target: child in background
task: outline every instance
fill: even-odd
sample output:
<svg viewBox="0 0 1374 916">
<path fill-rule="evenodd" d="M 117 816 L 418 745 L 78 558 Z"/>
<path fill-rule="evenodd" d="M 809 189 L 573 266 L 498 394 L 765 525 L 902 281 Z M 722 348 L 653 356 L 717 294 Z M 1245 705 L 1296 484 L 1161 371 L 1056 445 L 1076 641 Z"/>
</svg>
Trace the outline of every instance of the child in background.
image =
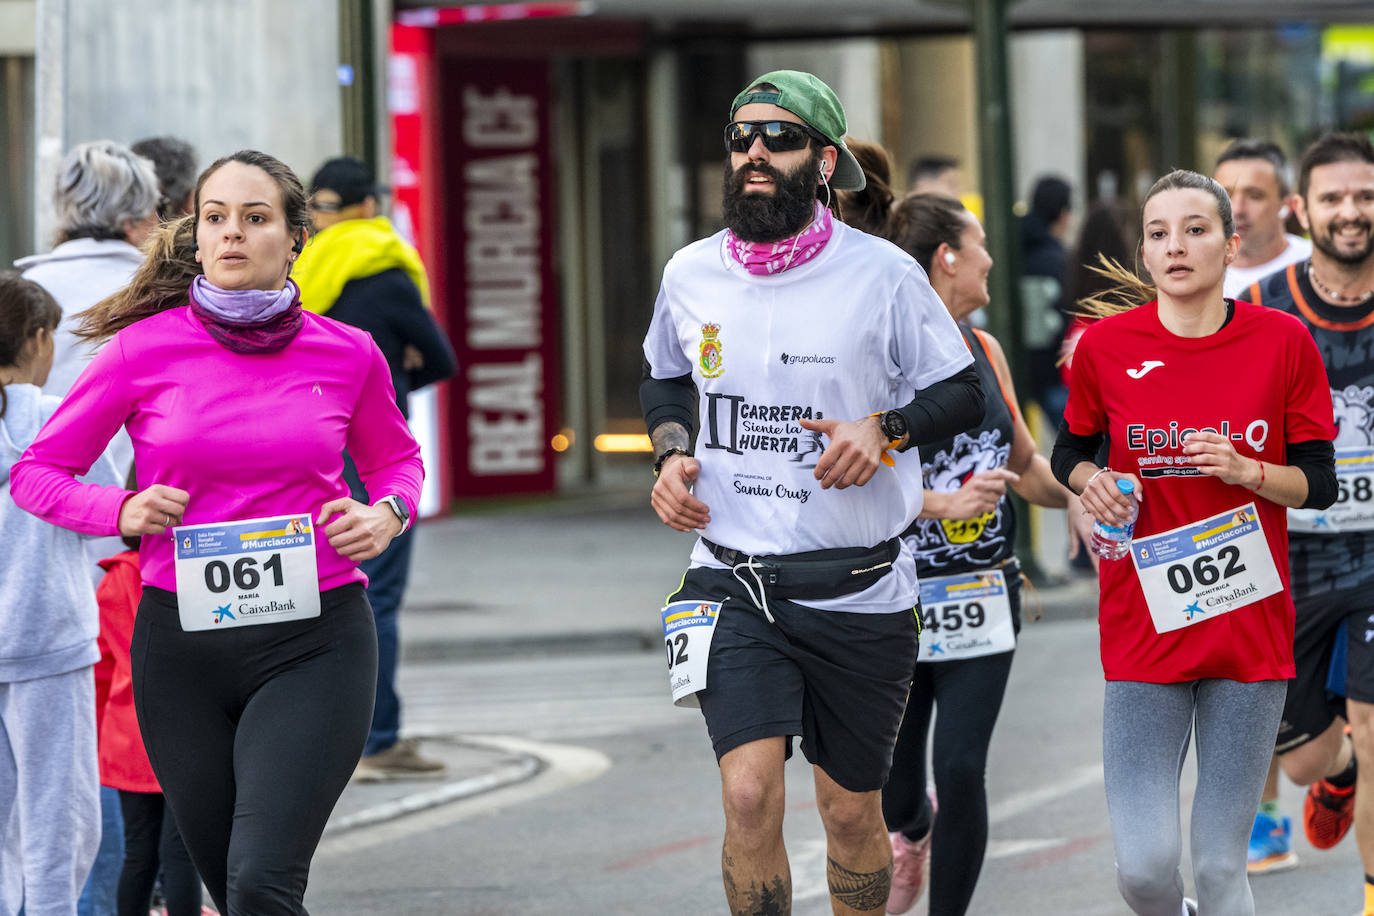
<svg viewBox="0 0 1374 916">
<path fill-rule="evenodd" d="M 100 660 L 96 666 L 99 733 L 99 765 L 101 785 L 118 789 L 124 824 L 125 858 L 118 886 L 118 916 L 147 916 L 160 866 L 167 916 L 199 916 L 202 912 L 201 882 L 149 763 L 137 722 L 133 700 L 130 649 L 136 613 L 142 594 L 137 537 L 124 537 L 129 550 L 99 562 L 106 573 L 96 591 L 100 614 Z M 132 470 L 127 488 L 137 489 Z"/>
<path fill-rule="evenodd" d="M 10 496 L 10 470 L 60 403 L 58 398 L 40 394 L 54 360 L 54 334 L 63 312 L 43 288 L 9 271 L 0 274 L 0 760 L 0 913 L 17 913 L 22 905 L 29 916 L 75 912 L 79 895 L 96 854 L 101 832 L 92 668 L 97 659 L 98 614 L 81 535 L 45 522 L 17 507 Z M 83 480 L 93 483 L 118 485 L 120 476 L 107 455 L 101 455 Z"/>
</svg>

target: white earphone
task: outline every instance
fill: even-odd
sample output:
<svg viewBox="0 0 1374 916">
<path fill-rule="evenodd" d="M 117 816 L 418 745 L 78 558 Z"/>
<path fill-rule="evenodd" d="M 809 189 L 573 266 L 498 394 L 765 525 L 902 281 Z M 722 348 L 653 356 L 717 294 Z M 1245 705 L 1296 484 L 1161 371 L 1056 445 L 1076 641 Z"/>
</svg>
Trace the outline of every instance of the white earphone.
<svg viewBox="0 0 1374 916">
<path fill-rule="evenodd" d="M 944 255 L 944 260 L 947 264 L 952 266 L 956 261 L 956 256 L 951 252 L 946 252 Z"/>
<path fill-rule="evenodd" d="M 1290 213 L 1290 207 L 1286 204 L 1281 206 L 1278 212 L 1278 218 L 1281 220 L 1286 219 Z"/>
</svg>

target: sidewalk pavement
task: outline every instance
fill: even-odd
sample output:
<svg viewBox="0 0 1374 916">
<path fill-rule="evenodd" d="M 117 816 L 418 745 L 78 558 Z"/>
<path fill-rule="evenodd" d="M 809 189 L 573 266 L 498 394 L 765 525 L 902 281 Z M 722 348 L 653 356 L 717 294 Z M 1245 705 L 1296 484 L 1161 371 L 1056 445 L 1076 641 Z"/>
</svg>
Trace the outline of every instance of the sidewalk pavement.
<svg viewBox="0 0 1374 916">
<path fill-rule="evenodd" d="M 559 498 L 513 508 L 475 508 L 451 517 L 423 522 L 417 529 L 411 577 L 400 620 L 402 664 L 558 653 L 657 650 L 660 639 L 658 609 L 681 580 L 694 539 L 664 526 L 649 507 L 647 487 Z M 424 753 L 444 760 L 450 767 L 442 780 L 349 785 L 330 822 L 330 834 L 358 828 L 527 779 L 543 766 L 537 759 L 457 736 L 425 739 Z M 1090 578 L 1029 592 L 1024 615 L 1033 627 L 1038 596 L 1045 621 L 1089 617 L 1096 614 L 1096 581 Z"/>
<path fill-rule="evenodd" d="M 663 526 L 649 506 L 647 486 L 640 490 L 611 491 L 496 512 L 465 514 L 422 523 L 417 530 L 413 568 L 400 622 L 403 659 L 410 662 L 553 652 L 647 649 L 661 640 L 658 613 L 667 595 L 677 589 L 695 537 Z M 1039 590 L 1046 620 L 1095 615 L 1097 583 L 1090 578 Z"/>
</svg>

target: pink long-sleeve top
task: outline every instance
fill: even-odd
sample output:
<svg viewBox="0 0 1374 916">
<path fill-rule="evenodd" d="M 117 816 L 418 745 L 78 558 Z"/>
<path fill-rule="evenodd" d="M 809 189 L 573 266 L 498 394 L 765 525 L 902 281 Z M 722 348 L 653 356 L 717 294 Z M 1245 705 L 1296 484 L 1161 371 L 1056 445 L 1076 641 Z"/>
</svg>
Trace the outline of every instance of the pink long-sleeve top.
<svg viewBox="0 0 1374 916">
<path fill-rule="evenodd" d="M 83 484 L 73 478 L 87 471 L 122 424 L 132 438 L 140 489 L 157 482 L 190 493 L 182 524 L 214 523 L 290 514 L 318 516 L 323 503 L 350 493 L 342 477 L 344 448 L 352 456 L 371 497 L 398 495 L 414 515 L 424 474 L 418 447 L 396 405 L 388 365 L 368 333 L 307 311 L 302 331 L 285 348 L 273 353 L 236 354 L 217 343 L 186 307 L 165 311 L 118 332 L 99 352 L 13 469 L 11 491 L 16 504 L 49 522 L 86 534 L 116 534 L 121 505 L 134 493 L 119 487 Z M 140 557 L 144 584 L 175 592 L 174 547 L 170 533 L 142 538 Z M 366 578 L 354 562 L 339 554 L 322 535 L 314 538 L 321 591 Z"/>
</svg>

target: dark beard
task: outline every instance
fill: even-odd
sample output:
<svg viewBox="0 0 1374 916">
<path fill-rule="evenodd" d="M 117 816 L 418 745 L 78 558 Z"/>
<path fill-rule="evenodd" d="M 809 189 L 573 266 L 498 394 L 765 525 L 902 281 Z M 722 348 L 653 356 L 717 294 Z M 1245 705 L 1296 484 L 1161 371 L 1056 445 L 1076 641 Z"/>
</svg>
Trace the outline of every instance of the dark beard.
<svg viewBox="0 0 1374 916">
<path fill-rule="evenodd" d="M 1355 267 L 1363 264 L 1374 252 L 1374 232 L 1367 232 L 1365 244 L 1361 250 L 1353 251 L 1344 251 L 1335 243 L 1335 234 L 1350 221 L 1334 221 L 1327 225 L 1325 234 L 1312 231 L 1312 242 L 1315 247 L 1333 260 L 1346 266 Z M 1368 224 L 1358 219 L 1355 223 L 1365 225 L 1368 231 Z"/>
<path fill-rule="evenodd" d="M 725 225 L 740 239 L 750 242 L 774 242 L 791 236 L 802 230 L 813 217 L 817 178 L 822 160 L 820 150 L 812 146 L 809 160 L 791 172 L 783 172 L 763 163 L 747 163 L 736 171 L 726 159 L 723 183 L 723 215 Z M 747 172 L 754 172 L 768 176 L 774 183 L 774 193 L 770 195 L 745 191 Z"/>
</svg>

